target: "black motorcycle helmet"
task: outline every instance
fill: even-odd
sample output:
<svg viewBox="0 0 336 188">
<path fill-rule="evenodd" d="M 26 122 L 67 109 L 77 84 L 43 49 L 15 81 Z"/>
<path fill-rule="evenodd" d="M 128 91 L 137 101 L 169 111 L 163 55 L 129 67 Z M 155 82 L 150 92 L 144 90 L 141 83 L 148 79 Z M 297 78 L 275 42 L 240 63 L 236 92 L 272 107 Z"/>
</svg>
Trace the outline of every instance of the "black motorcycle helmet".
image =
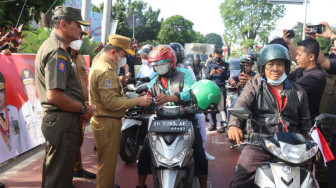
<svg viewBox="0 0 336 188">
<path fill-rule="evenodd" d="M 260 55 L 258 61 L 258 70 L 260 74 L 264 79 L 265 77 L 265 64 L 271 60 L 280 59 L 285 61 L 285 72 L 288 76 L 290 72 L 291 59 L 289 51 L 286 48 L 279 44 L 270 44 L 266 46 L 261 50 Z"/>
<path fill-rule="evenodd" d="M 137 57 L 139 57 L 143 54 L 145 54 L 147 57 L 150 52 L 154 47 L 151 45 L 148 44 L 143 46 L 137 51 Z"/>
<path fill-rule="evenodd" d="M 185 57 L 185 51 L 183 46 L 179 43 L 170 43 L 169 46 L 174 50 L 177 60 L 176 64 L 178 65 L 179 64 L 183 63 L 183 61 Z"/>
</svg>

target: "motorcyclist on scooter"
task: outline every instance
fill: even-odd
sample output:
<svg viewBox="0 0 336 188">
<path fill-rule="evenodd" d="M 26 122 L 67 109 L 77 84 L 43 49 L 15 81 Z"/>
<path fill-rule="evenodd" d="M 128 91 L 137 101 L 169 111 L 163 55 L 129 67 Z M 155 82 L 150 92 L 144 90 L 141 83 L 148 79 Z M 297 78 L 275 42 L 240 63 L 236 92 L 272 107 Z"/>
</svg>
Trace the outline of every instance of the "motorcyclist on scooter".
<svg viewBox="0 0 336 188">
<path fill-rule="evenodd" d="M 252 55 L 245 55 L 245 57 L 244 55 L 240 61 L 241 71 L 241 72 L 238 76 L 230 77 L 228 80 L 228 81 L 232 87 L 236 87 L 243 88 L 248 81 L 249 79 L 253 78 L 256 74 L 253 70 L 252 72 L 252 67 L 255 63 L 256 59 L 253 59 Z"/>
<path fill-rule="evenodd" d="M 302 87 L 295 83 L 288 80 L 287 77 L 290 71 L 290 55 L 288 50 L 279 44 L 272 44 L 264 47 L 261 51 L 258 63 L 258 68 L 261 78 L 253 78 L 248 81 L 243 91 L 239 97 L 234 107 L 244 107 L 248 109 L 253 113 L 252 118 L 260 124 L 253 122 L 247 133 L 249 142 L 259 141 L 261 137 L 273 135 L 276 132 L 293 132 L 300 133 L 307 136 L 311 126 L 308 104 L 307 96 Z M 238 167 L 234 175 L 234 179 L 231 183 L 230 187 L 249 187 L 253 184 L 255 172 L 258 165 L 263 162 L 268 161 L 272 158 L 270 154 L 264 152 L 262 148 L 249 145 L 244 147 L 240 156 L 237 162 Z M 244 128 L 243 121 L 231 115 L 228 127 L 228 136 L 231 141 L 236 141 L 239 146 L 243 139 L 243 132 Z"/>
<path fill-rule="evenodd" d="M 191 99 L 190 96 L 190 88 L 195 82 L 188 69 L 176 67 L 176 58 L 175 53 L 172 48 L 166 45 L 159 45 L 152 50 L 148 56 L 148 60 L 158 74 L 148 85 L 149 95 L 156 99 L 155 100 L 156 105 L 160 107 L 164 105 L 181 105 L 182 107 L 189 104 Z M 198 176 L 201 187 L 206 188 L 207 184 L 208 163 L 202 145 L 202 139 L 198 128 L 195 128 L 195 137 L 193 145 L 195 164 L 195 175 Z M 148 143 L 148 139 L 146 139 L 142 151 L 141 151 L 138 163 L 138 183 L 137 187 L 146 187 L 145 184 L 147 174 L 151 174 L 151 161 Z M 197 123 L 197 119 L 192 119 L 193 125 L 196 127 Z"/>
<path fill-rule="evenodd" d="M 138 57 L 138 54 L 141 58 L 142 64 L 140 68 L 136 77 L 136 80 L 139 80 L 144 82 L 148 82 L 153 78 L 156 76 L 156 72 L 155 74 L 153 68 L 148 62 L 148 55 L 150 52 L 154 47 L 151 45 L 145 45 L 138 50 L 137 55 Z"/>
</svg>

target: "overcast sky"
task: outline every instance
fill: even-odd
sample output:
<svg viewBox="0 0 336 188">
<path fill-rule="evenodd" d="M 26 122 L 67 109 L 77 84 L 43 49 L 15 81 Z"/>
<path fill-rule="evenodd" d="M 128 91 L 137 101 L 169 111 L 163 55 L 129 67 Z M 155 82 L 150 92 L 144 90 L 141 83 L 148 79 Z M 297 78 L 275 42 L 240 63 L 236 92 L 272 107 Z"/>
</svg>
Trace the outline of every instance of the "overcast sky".
<svg viewBox="0 0 336 188">
<path fill-rule="evenodd" d="M 154 8 L 154 10 L 161 9 L 160 17 L 165 19 L 174 15 L 180 15 L 194 23 L 194 30 L 200 32 L 205 35 L 209 33 L 216 33 L 222 36 L 224 27 L 222 19 L 219 12 L 219 7 L 223 0 L 209 0 L 205 1 L 201 0 L 196 1 L 194 0 L 142 0 Z M 336 26 L 336 0 L 310 0 L 307 9 L 307 23 L 316 24 L 326 20 L 331 26 Z M 286 5 L 287 10 L 285 17 L 277 22 L 277 29 L 271 33 L 270 39 L 276 36 L 282 36 L 282 29 L 291 29 L 298 22 L 304 22 L 304 17 L 305 9 L 304 5 Z M 103 2 L 103 0 L 92 0 L 92 3 L 97 4 Z"/>
</svg>

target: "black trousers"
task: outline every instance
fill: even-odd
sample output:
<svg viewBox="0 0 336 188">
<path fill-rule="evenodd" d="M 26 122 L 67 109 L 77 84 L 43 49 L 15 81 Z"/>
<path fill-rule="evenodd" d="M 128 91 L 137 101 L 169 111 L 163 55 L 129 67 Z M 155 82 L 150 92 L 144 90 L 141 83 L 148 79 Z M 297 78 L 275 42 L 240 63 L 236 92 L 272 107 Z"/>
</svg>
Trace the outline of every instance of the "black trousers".
<svg viewBox="0 0 336 188">
<path fill-rule="evenodd" d="M 330 188 L 334 188 L 336 184 L 336 159 L 333 160 L 328 162 L 327 161 L 328 173 L 328 187 Z M 332 134 L 330 145 L 331 146 L 329 146 L 335 158 L 336 158 L 336 134 Z"/>
<path fill-rule="evenodd" d="M 194 122 L 193 120 L 194 136 L 195 134 L 194 142 L 192 147 L 194 151 L 193 156 L 194 156 L 195 166 L 195 173 L 194 173 L 196 176 L 201 175 L 207 175 L 208 173 L 208 162 L 206 158 L 203 146 L 203 142 L 200 133 L 199 129 L 197 126 L 197 120 L 195 120 Z M 151 168 L 151 158 L 149 145 L 148 141 L 148 137 L 146 137 L 144 141 L 143 149 L 140 153 L 138 164 L 138 174 L 146 175 L 152 173 Z"/>
</svg>

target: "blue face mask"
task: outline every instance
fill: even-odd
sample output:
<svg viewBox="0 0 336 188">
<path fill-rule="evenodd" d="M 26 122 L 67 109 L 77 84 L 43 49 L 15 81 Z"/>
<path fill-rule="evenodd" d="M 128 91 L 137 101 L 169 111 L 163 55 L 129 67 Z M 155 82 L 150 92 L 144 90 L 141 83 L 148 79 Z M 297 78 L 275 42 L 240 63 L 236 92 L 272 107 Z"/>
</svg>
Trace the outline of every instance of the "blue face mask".
<svg viewBox="0 0 336 188">
<path fill-rule="evenodd" d="M 277 86 L 281 84 L 283 82 L 284 82 L 287 77 L 286 73 L 282 73 L 284 74 L 277 80 L 273 80 L 267 77 L 267 83 L 273 86 Z"/>
</svg>

